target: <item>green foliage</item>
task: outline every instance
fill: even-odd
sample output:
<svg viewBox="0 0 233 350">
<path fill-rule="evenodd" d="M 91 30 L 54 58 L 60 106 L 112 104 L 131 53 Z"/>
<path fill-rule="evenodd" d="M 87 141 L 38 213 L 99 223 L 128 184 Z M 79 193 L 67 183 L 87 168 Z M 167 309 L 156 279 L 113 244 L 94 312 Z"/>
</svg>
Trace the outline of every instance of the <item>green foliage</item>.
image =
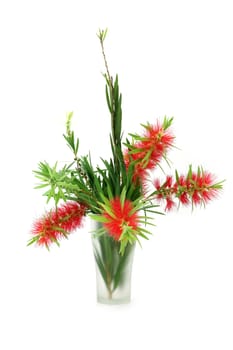
<svg viewBox="0 0 233 350">
<path fill-rule="evenodd" d="M 65 139 L 69 148 L 73 151 L 74 156 L 74 160 L 76 161 L 78 160 L 77 157 L 79 146 L 79 139 L 77 138 L 75 139 L 74 131 L 71 130 L 71 120 L 73 116 L 73 112 L 69 112 L 71 113 L 68 113 L 66 121 L 66 134 L 63 134 L 63 136 Z"/>
<path fill-rule="evenodd" d="M 163 185 L 159 191 L 155 191 L 146 197 L 142 185 L 142 180 L 135 178 L 135 170 L 140 161 L 140 166 L 143 170 L 147 168 L 151 158 L 154 147 L 153 143 L 149 137 L 147 131 L 153 130 L 153 125 L 149 124 L 141 124 L 145 131 L 144 135 L 130 134 L 132 141 L 126 140 L 125 144 L 122 141 L 122 95 L 120 92 L 118 74 L 114 79 L 110 74 L 104 50 L 104 43 L 107 33 L 107 29 L 101 30 L 97 34 L 101 45 L 106 71 L 104 74 L 106 101 L 110 116 L 111 123 L 110 144 L 112 152 L 112 157 L 108 160 L 101 158 L 101 165 L 93 167 L 90 156 L 79 156 L 79 140 L 72 129 L 71 124 L 73 116 L 73 112 L 68 113 L 66 120 L 66 132 L 63 136 L 67 145 L 74 155 L 71 163 L 59 169 L 57 161 L 52 167 L 46 161 L 38 163 L 38 169 L 34 171 L 35 176 L 41 182 L 35 187 L 39 189 L 46 189 L 43 195 L 47 197 L 48 203 L 52 198 L 57 206 L 60 201 L 74 200 L 84 205 L 88 214 L 101 225 L 97 232 L 100 237 L 106 233 L 103 224 L 107 222 L 103 214 L 104 212 L 111 216 L 114 216 L 111 206 L 111 201 L 115 198 L 119 198 L 122 208 L 126 200 L 130 200 L 133 205 L 133 211 L 139 213 L 144 213 L 140 217 L 140 226 L 135 229 L 126 224 L 122 224 L 122 234 L 120 238 L 119 247 L 120 255 L 124 255 L 128 246 L 133 244 L 141 238 L 147 239 L 150 232 L 145 226 L 152 224 L 150 214 L 162 214 L 156 210 L 157 206 L 152 201 L 158 193 L 164 198 L 172 194 L 170 189 Z M 165 116 L 163 120 L 161 133 L 158 131 L 157 138 L 160 140 L 162 133 L 172 125 L 173 119 Z M 178 197 L 186 190 L 193 191 L 198 189 L 194 187 L 190 189 L 185 188 L 179 184 L 179 175 L 176 170 L 175 177 L 178 184 L 176 192 L 172 192 Z M 194 184 L 192 166 L 190 165 L 186 180 Z M 122 145 L 126 145 L 128 158 L 127 169 L 122 149 Z M 222 189 L 222 182 L 212 185 L 212 189 Z M 197 176 L 204 175 L 203 169 L 199 167 L 197 171 Z M 169 163 L 165 153 L 160 155 Z M 104 262 L 99 259 L 99 265 Z M 138 147 L 138 144 L 143 145 L 142 147 Z"/>
<path fill-rule="evenodd" d="M 114 79 L 110 74 L 104 48 L 104 43 L 107 33 L 107 29 L 97 32 L 101 45 L 106 71 L 103 75 L 105 80 L 105 91 L 107 107 L 110 114 L 111 130 L 109 137 L 112 155 L 109 160 L 101 159 L 101 164 L 93 167 L 90 155 L 79 156 L 79 141 L 71 127 L 73 112 L 68 113 L 66 119 L 66 131 L 63 136 L 73 155 L 72 161 L 59 169 L 57 161 L 52 167 L 46 161 L 38 163 L 38 169 L 34 171 L 35 177 L 40 181 L 35 188 L 46 190 L 43 194 L 47 199 L 47 203 L 53 198 L 56 207 L 60 201 L 76 201 L 84 206 L 86 214 L 96 222 L 98 227 L 94 233 L 95 246 L 94 251 L 95 258 L 98 268 L 107 288 L 110 299 L 114 292 L 124 281 L 129 260 L 137 241 L 141 246 L 140 239 L 142 238 L 147 240 L 151 233 L 147 226 L 155 226 L 153 215 L 164 214 L 157 210 L 158 205 L 153 202 L 157 195 L 161 199 L 169 199 L 173 196 L 179 199 L 184 193 L 193 201 L 192 197 L 196 191 L 209 190 L 218 190 L 222 188 L 222 181 L 200 189 L 193 178 L 193 170 L 190 164 L 186 179 L 186 183 L 181 181 L 177 170 L 175 173 L 176 187 L 168 186 L 166 181 L 156 190 L 147 195 L 142 183 L 143 181 L 138 175 L 137 171 L 145 170 L 146 177 L 148 169 L 152 169 L 148 165 L 156 148 L 154 140 L 147 136 L 154 132 L 153 125 L 149 124 L 141 124 L 144 130 L 144 135 L 130 134 L 131 142 L 127 138 L 124 144 L 122 140 L 122 95 L 120 91 L 118 75 Z M 119 241 L 112 238 L 106 228 L 109 223 L 109 217 L 120 225 L 120 236 Z M 156 142 L 162 142 L 162 134 L 172 125 L 173 119 L 165 116 L 162 124 L 162 128 L 157 131 Z M 126 200 L 130 201 L 129 213 L 123 217 L 122 221 L 117 220 L 127 205 Z M 36 235 L 29 240 L 28 245 L 38 243 L 40 236 Z M 205 176 L 204 170 L 198 166 L 197 177 Z M 116 198 L 119 206 L 118 211 L 114 211 L 112 204 Z M 160 156 L 169 164 L 165 150 Z M 127 155 L 123 158 L 122 145 L 126 146 Z M 67 238 L 68 232 L 62 230 L 63 237 Z M 63 229 L 59 227 L 54 228 L 58 231 Z M 53 243 L 60 244 L 55 238 Z M 132 216 L 136 223 L 130 220 Z M 208 197 L 208 192 L 203 200 Z M 47 243 L 45 247 L 49 248 Z"/>
<path fill-rule="evenodd" d="M 172 124 L 174 118 L 173 117 L 169 118 L 168 119 L 165 115 L 163 122 L 163 124 L 162 125 L 164 130 L 167 130 Z"/>
<path fill-rule="evenodd" d="M 122 207 L 127 198 L 133 203 L 135 211 L 144 211 L 144 215 L 140 222 L 145 225 L 149 223 L 150 219 L 146 211 L 151 212 L 152 204 L 142 197 L 142 185 L 140 180 L 136 181 L 133 177 L 135 167 L 137 162 L 132 160 L 126 170 L 122 147 L 122 95 L 120 92 L 118 75 L 113 79 L 110 75 L 104 49 L 104 41 L 107 34 L 107 30 L 101 30 L 97 33 L 101 46 L 106 69 L 104 76 L 106 85 L 105 86 L 106 100 L 111 120 L 111 125 L 110 144 L 112 151 L 112 158 L 109 160 L 101 159 L 102 166 L 93 167 L 90 156 L 79 156 L 79 140 L 72 129 L 71 124 L 73 116 L 73 112 L 67 113 L 66 124 L 66 132 L 63 136 L 67 145 L 73 154 L 73 161 L 59 169 L 56 162 L 54 166 L 50 166 L 47 162 L 39 162 L 37 171 L 34 171 L 36 177 L 41 182 L 35 187 L 40 189 L 47 188 L 43 195 L 47 197 L 47 202 L 54 199 L 56 207 L 60 201 L 74 200 L 85 205 L 87 212 L 93 219 L 102 224 L 107 221 L 102 214 L 103 210 L 110 215 L 112 215 L 110 202 L 114 198 L 119 197 Z M 148 230 L 141 228 L 134 230 L 126 225 L 123 229 L 123 233 L 119 245 L 119 251 L 122 256 L 125 254 L 128 244 L 134 244 L 138 239 L 138 237 L 147 238 Z M 131 155 L 138 150 L 132 146 L 127 141 L 127 146 Z M 97 233 L 100 236 L 106 233 L 102 225 L 101 225 Z M 164 125 L 168 126 L 171 120 L 165 118 Z M 146 166 L 149 155 L 147 154 L 144 161 Z M 131 135 L 137 140 L 140 138 L 136 135 Z M 101 269 L 101 261 L 99 265 Z"/>
<path fill-rule="evenodd" d="M 99 29 L 99 32 L 97 34 L 98 38 L 103 42 L 105 40 L 107 33 L 108 29 L 107 28 L 104 30 Z"/>
<path fill-rule="evenodd" d="M 49 188 L 44 194 L 44 196 L 47 196 L 47 204 L 51 198 L 53 198 L 55 202 L 56 206 L 61 199 L 65 201 L 66 201 L 66 194 L 63 188 L 62 184 L 68 182 L 67 174 L 69 173 L 69 166 L 65 165 L 62 169 L 58 171 L 57 168 L 57 161 L 53 167 L 52 167 L 46 162 L 40 162 L 38 165 L 38 170 L 34 172 L 36 178 L 40 180 L 40 184 L 38 184 L 35 188 L 39 189 L 40 188 L 49 187 Z"/>
</svg>

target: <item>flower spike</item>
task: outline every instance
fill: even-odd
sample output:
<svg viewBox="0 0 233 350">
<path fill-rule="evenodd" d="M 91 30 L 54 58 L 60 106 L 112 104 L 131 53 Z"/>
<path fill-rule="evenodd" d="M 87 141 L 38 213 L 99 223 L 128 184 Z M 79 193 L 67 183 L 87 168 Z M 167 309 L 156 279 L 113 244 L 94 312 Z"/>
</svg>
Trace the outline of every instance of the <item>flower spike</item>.
<svg viewBox="0 0 233 350">
<path fill-rule="evenodd" d="M 166 207 L 165 210 L 168 211 L 175 207 L 175 199 L 179 203 L 185 206 L 191 204 L 195 206 L 208 203 L 208 202 L 216 197 L 218 193 L 218 191 L 222 189 L 222 182 L 218 183 L 215 183 L 213 174 L 207 172 L 202 169 L 198 168 L 197 172 L 193 172 L 190 165 L 187 175 L 179 175 L 177 171 L 176 172 L 175 181 L 171 176 L 167 176 L 166 181 L 161 185 L 159 180 L 157 178 L 154 182 L 154 186 L 156 190 L 154 193 L 156 199 L 160 201 L 165 199 L 166 203 Z"/>
<path fill-rule="evenodd" d="M 162 158 L 165 158 L 168 150 L 173 146 L 174 138 L 173 134 L 169 131 L 169 127 L 171 126 L 173 118 L 168 119 L 166 116 L 162 124 L 158 122 L 154 125 L 150 124 L 142 125 L 145 130 L 141 136 L 134 134 L 130 134 L 132 137 L 132 143 L 126 143 L 127 149 L 124 157 L 126 168 L 128 168 L 131 162 L 135 162 L 135 173 L 134 178 L 135 182 L 139 177 L 142 181 L 146 177 L 147 171 L 154 169 L 158 165 Z"/>
<path fill-rule="evenodd" d="M 28 245 L 35 243 L 41 246 L 46 246 L 49 250 L 49 246 L 53 243 L 56 243 L 59 247 L 59 240 L 63 238 L 67 238 L 69 234 L 82 225 L 84 215 L 86 210 L 84 206 L 78 203 L 74 202 L 68 202 L 56 209 L 47 213 L 41 218 L 36 220 L 31 231 L 33 237 L 29 240 Z"/>
</svg>

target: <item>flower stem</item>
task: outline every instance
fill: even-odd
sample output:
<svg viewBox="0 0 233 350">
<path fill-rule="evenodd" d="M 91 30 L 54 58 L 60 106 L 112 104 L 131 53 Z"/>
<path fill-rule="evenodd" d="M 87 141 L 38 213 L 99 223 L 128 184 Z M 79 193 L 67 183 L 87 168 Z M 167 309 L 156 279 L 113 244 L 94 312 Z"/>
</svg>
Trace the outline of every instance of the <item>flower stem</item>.
<svg viewBox="0 0 233 350">
<path fill-rule="evenodd" d="M 108 294 L 110 301 L 112 298 L 112 294 L 113 292 L 111 286 L 112 282 L 112 278 L 110 273 L 109 270 L 109 266 L 107 266 L 106 269 L 107 280 L 106 283 L 107 281 L 106 287 L 107 285 Z"/>
<path fill-rule="evenodd" d="M 113 84 L 113 80 L 110 74 L 108 65 L 105 53 L 104 46 L 104 40 L 102 36 L 99 36 L 101 47 L 103 57 L 106 70 L 106 72 L 105 77 L 109 88 L 110 94 L 110 98 L 112 103 L 111 120 L 112 134 L 114 143 L 115 145 L 115 141 L 114 134 L 115 136 L 114 127 L 114 118 L 115 104 L 113 94 L 113 89 L 114 91 Z"/>
</svg>

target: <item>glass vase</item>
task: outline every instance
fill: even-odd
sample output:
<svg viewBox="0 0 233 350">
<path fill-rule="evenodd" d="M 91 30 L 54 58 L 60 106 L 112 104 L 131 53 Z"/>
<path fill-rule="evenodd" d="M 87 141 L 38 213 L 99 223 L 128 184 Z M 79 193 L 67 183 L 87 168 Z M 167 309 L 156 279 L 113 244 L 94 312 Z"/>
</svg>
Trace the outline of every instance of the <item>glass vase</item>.
<svg viewBox="0 0 233 350">
<path fill-rule="evenodd" d="M 93 236 L 92 239 L 96 270 L 96 279 L 97 301 L 104 304 L 122 304 L 129 303 L 131 298 L 131 277 L 133 260 L 135 245 L 128 244 L 123 255 L 119 254 L 120 243 L 107 234 L 99 236 Z"/>
</svg>

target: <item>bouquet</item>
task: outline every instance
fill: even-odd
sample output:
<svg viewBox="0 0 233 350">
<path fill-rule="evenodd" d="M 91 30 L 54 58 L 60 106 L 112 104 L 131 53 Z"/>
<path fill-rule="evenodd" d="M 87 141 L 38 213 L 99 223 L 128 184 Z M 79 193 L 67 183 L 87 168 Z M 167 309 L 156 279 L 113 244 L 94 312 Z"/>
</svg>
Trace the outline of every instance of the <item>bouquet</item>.
<svg viewBox="0 0 233 350">
<path fill-rule="evenodd" d="M 130 287 L 125 286 L 130 279 L 133 251 L 136 242 L 141 244 L 141 239 L 148 239 L 156 216 L 181 205 L 194 207 L 200 205 L 204 206 L 217 196 L 222 187 L 222 182 L 217 182 L 214 175 L 199 166 L 195 172 L 190 164 L 187 174 L 180 174 L 176 169 L 174 175 L 166 175 L 163 181 L 151 177 L 164 158 L 168 163 L 167 153 L 174 145 L 175 138 L 171 130 L 173 118 L 164 117 L 162 122 L 157 121 L 153 124 L 149 123 L 143 124 L 141 134 L 131 133 L 124 141 L 122 134 L 122 96 L 119 89 L 118 75 L 114 79 L 110 74 L 104 48 L 107 30 L 99 30 L 98 35 L 102 51 L 106 71 L 104 75 L 107 107 L 109 111 L 111 122 L 110 144 L 112 153 L 112 157 L 108 160 L 101 158 L 101 165 L 93 166 L 90 155 L 79 156 L 79 141 L 71 127 L 73 113 L 67 114 L 66 129 L 64 139 L 73 154 L 73 160 L 59 169 L 57 163 L 51 167 L 47 162 L 40 162 L 35 173 L 36 178 L 41 182 L 35 188 L 46 188 L 45 194 L 48 203 L 52 198 L 55 204 L 53 210 L 49 210 L 40 218 L 35 220 L 28 245 L 34 244 L 48 248 L 53 244 L 60 245 L 60 241 L 64 238 L 68 238 L 70 234 L 83 225 L 84 218 L 88 216 L 96 223 L 93 233 L 94 253 L 98 278 L 101 282 L 98 291 L 98 300 L 103 302 L 115 300 L 117 302 L 129 301 L 130 293 Z"/>
</svg>

